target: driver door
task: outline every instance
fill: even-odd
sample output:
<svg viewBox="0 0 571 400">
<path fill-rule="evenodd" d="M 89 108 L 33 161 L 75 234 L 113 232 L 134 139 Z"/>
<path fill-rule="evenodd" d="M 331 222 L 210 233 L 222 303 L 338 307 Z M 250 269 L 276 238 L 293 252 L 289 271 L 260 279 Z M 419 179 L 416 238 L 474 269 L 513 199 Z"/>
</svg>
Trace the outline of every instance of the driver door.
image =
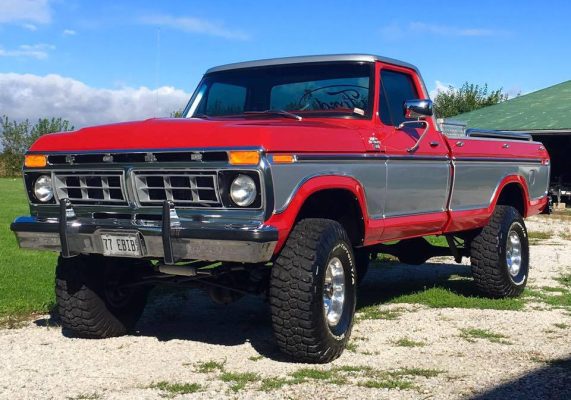
<svg viewBox="0 0 571 400">
<path fill-rule="evenodd" d="M 380 72 L 379 114 L 380 124 L 378 136 L 387 157 L 387 187 L 384 210 L 385 224 L 383 239 L 394 239 L 438 233 L 443 229 L 447 221 L 447 214 L 446 210 L 451 178 L 451 166 L 447 145 L 441 134 L 434 127 L 434 118 L 427 118 L 428 131 L 416 149 L 413 147 L 419 140 L 425 129 L 424 124 L 408 125 L 401 129 L 396 128 L 405 120 L 403 104 L 406 100 L 423 98 L 427 97 L 420 82 L 408 69 L 390 66 L 382 66 Z"/>
</svg>

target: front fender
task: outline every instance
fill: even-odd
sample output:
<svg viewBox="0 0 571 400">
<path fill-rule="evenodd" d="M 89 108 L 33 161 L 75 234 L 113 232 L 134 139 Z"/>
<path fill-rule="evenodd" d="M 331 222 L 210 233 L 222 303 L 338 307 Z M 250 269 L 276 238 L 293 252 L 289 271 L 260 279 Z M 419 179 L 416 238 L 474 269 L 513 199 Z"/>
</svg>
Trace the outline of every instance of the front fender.
<svg viewBox="0 0 571 400">
<path fill-rule="evenodd" d="M 272 215 L 265 223 L 278 229 L 278 243 L 275 250 L 275 253 L 279 252 L 293 228 L 300 210 L 308 198 L 314 194 L 324 190 L 336 189 L 339 190 L 346 190 L 352 193 L 358 201 L 364 221 L 365 227 L 369 225 L 369 216 L 367 212 L 367 208 L 364 188 L 359 181 L 352 177 L 333 175 L 321 175 L 323 176 L 311 177 L 304 181 L 291 195 L 285 207 L 281 209 L 276 210 Z"/>
</svg>

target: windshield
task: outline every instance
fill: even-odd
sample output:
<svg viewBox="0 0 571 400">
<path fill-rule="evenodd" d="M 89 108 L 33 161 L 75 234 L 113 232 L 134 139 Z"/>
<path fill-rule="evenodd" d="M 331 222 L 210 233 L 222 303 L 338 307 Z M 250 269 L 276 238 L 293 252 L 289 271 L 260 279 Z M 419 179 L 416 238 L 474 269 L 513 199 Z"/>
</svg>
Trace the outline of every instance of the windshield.
<svg viewBox="0 0 571 400">
<path fill-rule="evenodd" d="M 282 65 L 223 71 L 212 73 L 205 76 L 185 110 L 184 117 L 253 117 L 261 115 L 268 118 L 282 118 L 288 115 L 275 111 L 285 111 L 305 117 L 359 118 L 367 118 L 371 117 L 373 63 L 343 62 L 341 63 L 322 63 Z"/>
</svg>

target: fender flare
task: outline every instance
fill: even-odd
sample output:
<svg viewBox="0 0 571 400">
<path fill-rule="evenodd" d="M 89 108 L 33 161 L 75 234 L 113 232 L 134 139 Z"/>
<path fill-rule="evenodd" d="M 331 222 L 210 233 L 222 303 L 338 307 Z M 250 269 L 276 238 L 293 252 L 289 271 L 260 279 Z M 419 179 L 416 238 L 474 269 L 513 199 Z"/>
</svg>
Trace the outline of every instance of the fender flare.
<svg viewBox="0 0 571 400">
<path fill-rule="evenodd" d="M 523 199 L 524 215 L 521 217 L 527 217 L 529 208 L 529 203 L 530 199 L 529 195 L 529 191 L 526 179 L 520 175 L 508 175 L 502 179 L 500 183 L 493 194 L 491 203 L 488 209 L 489 216 L 491 216 L 503 191 L 505 187 L 511 184 L 517 184 L 522 191 L 524 197 Z"/>
<path fill-rule="evenodd" d="M 366 231 L 368 225 L 369 219 L 366 202 L 365 191 L 361 183 L 353 177 L 330 174 L 313 177 L 304 182 L 292 195 L 292 197 L 285 209 L 278 213 L 274 212 L 270 218 L 264 224 L 270 225 L 278 229 L 278 244 L 275 250 L 276 253 L 280 250 L 293 228 L 296 219 L 301 209 L 309 197 L 318 192 L 332 189 L 349 191 L 354 195 L 359 205 Z"/>
</svg>

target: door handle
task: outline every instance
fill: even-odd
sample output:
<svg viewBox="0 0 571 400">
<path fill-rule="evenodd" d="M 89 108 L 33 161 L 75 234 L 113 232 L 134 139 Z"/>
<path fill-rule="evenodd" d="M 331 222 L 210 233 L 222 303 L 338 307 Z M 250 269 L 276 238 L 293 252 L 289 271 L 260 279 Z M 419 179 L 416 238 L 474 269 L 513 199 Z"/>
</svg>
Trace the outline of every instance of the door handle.
<svg viewBox="0 0 571 400">
<path fill-rule="evenodd" d="M 433 141 L 429 143 L 431 147 L 435 147 L 439 146 L 439 142 Z"/>
</svg>

